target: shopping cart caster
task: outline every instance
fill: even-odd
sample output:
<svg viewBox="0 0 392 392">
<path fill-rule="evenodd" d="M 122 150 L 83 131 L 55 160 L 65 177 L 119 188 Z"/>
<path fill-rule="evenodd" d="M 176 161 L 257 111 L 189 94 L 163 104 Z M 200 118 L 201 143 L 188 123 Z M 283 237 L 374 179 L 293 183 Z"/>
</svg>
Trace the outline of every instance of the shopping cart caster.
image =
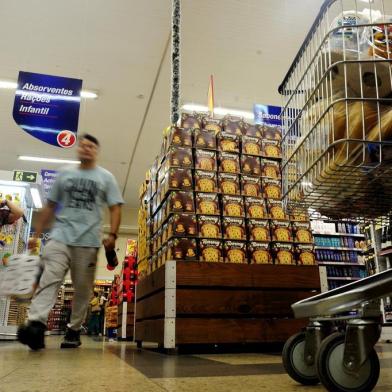
<svg viewBox="0 0 392 392">
<path fill-rule="evenodd" d="M 316 354 L 323 338 L 324 338 L 329 330 L 327 324 L 324 325 L 316 321 L 311 321 L 305 331 L 292 336 L 285 343 L 282 354 L 283 364 L 288 375 L 294 380 L 304 385 L 315 385 L 320 382 L 317 374 L 316 365 Z"/>
<path fill-rule="evenodd" d="M 373 347 L 369 349 L 366 358 L 360 367 L 354 366 L 352 362 L 348 362 L 344 363 L 344 359 L 346 347 L 346 339 L 345 334 L 339 333 L 335 333 L 324 339 L 320 347 L 317 356 L 316 368 L 318 376 L 321 382 L 326 389 L 331 392 L 368 392 L 373 390 L 377 383 L 380 371 L 380 366 L 377 354 Z"/>
</svg>

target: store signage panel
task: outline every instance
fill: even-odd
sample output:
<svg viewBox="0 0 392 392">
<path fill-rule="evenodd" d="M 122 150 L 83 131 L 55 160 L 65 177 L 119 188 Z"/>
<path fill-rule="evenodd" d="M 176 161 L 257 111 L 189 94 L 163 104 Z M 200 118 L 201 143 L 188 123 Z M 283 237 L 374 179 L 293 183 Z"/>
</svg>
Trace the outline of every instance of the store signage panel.
<svg viewBox="0 0 392 392">
<path fill-rule="evenodd" d="M 15 181 L 32 183 L 36 183 L 37 181 L 38 173 L 36 172 L 23 171 L 19 170 L 14 170 L 13 175 L 13 180 Z"/>
<path fill-rule="evenodd" d="M 46 199 L 49 194 L 50 191 L 58 176 L 59 172 L 54 170 L 49 170 L 43 169 L 42 171 L 41 169 L 42 184 L 45 197 Z"/>
<path fill-rule="evenodd" d="M 280 106 L 264 105 L 258 104 L 254 104 L 254 120 L 255 124 L 262 124 L 274 126 L 281 126 L 282 124 L 280 115 L 281 115 L 282 108 Z"/>
<path fill-rule="evenodd" d="M 26 132 L 32 136 L 46 143 L 63 148 L 70 148 L 75 144 L 77 135 L 80 104 L 80 95 L 82 87 L 82 80 L 78 79 L 34 73 L 19 71 L 18 86 L 16 92 L 13 111 L 13 117 L 16 123 Z"/>
</svg>

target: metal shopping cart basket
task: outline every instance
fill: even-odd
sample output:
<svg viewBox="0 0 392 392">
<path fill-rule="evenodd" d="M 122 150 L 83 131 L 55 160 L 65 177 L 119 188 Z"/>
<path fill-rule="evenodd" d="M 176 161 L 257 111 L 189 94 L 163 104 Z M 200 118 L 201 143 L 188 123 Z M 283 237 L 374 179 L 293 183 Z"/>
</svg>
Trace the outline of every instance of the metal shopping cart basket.
<svg viewBox="0 0 392 392">
<path fill-rule="evenodd" d="M 392 0 L 326 0 L 279 89 L 284 101 L 282 114 L 283 128 L 283 176 L 284 202 L 289 210 L 304 210 L 334 219 L 351 219 L 374 222 L 391 214 L 392 208 Z M 379 361 L 374 347 L 381 334 L 380 300 L 392 292 L 392 269 L 297 303 L 292 306 L 296 318 L 310 318 L 307 329 L 287 340 L 283 353 L 283 361 L 287 372 L 295 380 L 306 385 L 321 383 L 330 391 L 371 391 L 377 383 L 380 370 Z"/>
</svg>

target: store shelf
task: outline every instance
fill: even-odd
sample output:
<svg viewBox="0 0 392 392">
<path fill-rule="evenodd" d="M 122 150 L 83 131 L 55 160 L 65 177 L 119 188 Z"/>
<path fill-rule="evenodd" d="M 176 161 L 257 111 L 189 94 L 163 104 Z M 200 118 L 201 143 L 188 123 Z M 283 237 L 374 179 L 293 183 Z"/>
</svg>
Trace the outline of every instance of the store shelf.
<svg viewBox="0 0 392 392">
<path fill-rule="evenodd" d="M 328 276 L 327 278 L 330 280 L 335 280 L 350 281 L 354 281 L 364 279 L 360 277 L 336 277 Z"/>
<path fill-rule="evenodd" d="M 347 237 L 364 238 L 364 234 L 360 234 L 342 233 L 329 233 L 311 232 L 315 235 L 328 236 L 334 236 Z"/>
<path fill-rule="evenodd" d="M 391 255 L 392 253 L 392 247 L 384 249 L 383 249 L 379 252 L 379 256 L 384 256 Z"/>
<path fill-rule="evenodd" d="M 354 248 L 338 247 L 333 247 L 319 246 L 315 246 L 315 250 L 332 250 L 349 251 L 353 251 L 362 252 L 363 250 L 358 248 Z"/>
<path fill-rule="evenodd" d="M 329 261 L 318 261 L 318 264 L 321 265 L 331 265 L 335 266 L 336 265 L 346 266 L 350 266 L 367 267 L 363 264 L 353 262 L 352 263 L 348 262 L 344 262 L 334 261 L 333 262 Z"/>
</svg>

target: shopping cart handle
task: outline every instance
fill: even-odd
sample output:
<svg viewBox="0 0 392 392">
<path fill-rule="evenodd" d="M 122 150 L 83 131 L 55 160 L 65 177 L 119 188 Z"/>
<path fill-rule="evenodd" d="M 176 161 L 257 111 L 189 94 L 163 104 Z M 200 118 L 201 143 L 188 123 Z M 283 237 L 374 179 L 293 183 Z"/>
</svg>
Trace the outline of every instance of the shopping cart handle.
<svg viewBox="0 0 392 392">
<path fill-rule="evenodd" d="M 386 296 L 392 292 L 392 269 L 380 273 L 329 291 L 298 302 L 292 305 L 293 312 L 296 318 L 307 318 L 321 316 L 330 316 L 353 310 L 366 301 L 375 300 Z"/>
</svg>

